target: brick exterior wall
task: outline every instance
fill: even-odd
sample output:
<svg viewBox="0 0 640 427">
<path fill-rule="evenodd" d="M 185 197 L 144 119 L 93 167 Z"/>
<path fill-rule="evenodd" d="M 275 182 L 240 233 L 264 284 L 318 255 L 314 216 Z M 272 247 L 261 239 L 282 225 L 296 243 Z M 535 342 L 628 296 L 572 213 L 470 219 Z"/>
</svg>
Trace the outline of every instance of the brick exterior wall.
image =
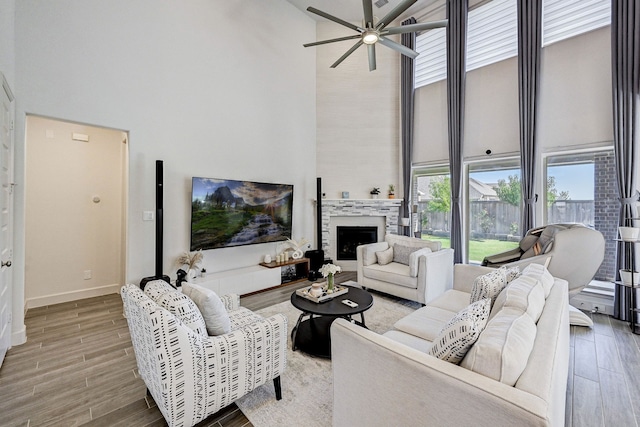
<svg viewBox="0 0 640 427">
<path fill-rule="evenodd" d="M 615 266 L 616 242 L 613 240 L 617 238 L 618 217 L 620 206 L 616 181 L 615 166 L 615 160 L 613 151 L 608 151 L 596 154 L 594 160 L 594 197 L 595 201 L 594 206 L 594 228 L 602 233 L 605 239 L 605 255 L 604 260 L 596 274 L 595 278 L 599 280 L 614 280 L 616 267 Z"/>
</svg>

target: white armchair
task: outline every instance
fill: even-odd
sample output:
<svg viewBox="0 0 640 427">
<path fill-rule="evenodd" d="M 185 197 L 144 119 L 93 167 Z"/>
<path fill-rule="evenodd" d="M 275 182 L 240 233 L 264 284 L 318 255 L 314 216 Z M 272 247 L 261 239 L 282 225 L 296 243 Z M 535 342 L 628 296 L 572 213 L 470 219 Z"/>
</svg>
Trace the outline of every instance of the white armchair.
<svg viewBox="0 0 640 427">
<path fill-rule="evenodd" d="M 286 367 L 287 321 L 285 316 L 280 314 L 264 318 L 239 305 L 239 295 L 224 296 L 222 301 L 229 314 L 231 333 L 215 336 L 208 336 L 199 328 L 193 329 L 194 320 L 201 313 L 190 313 L 183 320 L 158 304 L 137 286 L 129 284 L 122 287 L 121 294 L 140 375 L 169 426 L 193 426 L 269 380 L 274 382 L 276 399 L 281 400 L 280 376 Z M 186 311 L 180 307 L 181 315 Z"/>
<path fill-rule="evenodd" d="M 442 249 L 440 242 L 425 240 L 397 235 L 387 234 L 384 241 L 360 246 L 357 249 L 357 281 L 361 286 L 425 304 L 452 287 L 453 275 L 453 250 L 448 248 Z M 406 251 L 408 246 L 410 254 L 406 263 L 399 256 L 398 250 Z M 397 250 L 391 255 L 393 259 L 388 264 L 384 258 L 394 251 L 394 245 Z M 386 254 L 381 253 L 388 250 Z"/>
</svg>

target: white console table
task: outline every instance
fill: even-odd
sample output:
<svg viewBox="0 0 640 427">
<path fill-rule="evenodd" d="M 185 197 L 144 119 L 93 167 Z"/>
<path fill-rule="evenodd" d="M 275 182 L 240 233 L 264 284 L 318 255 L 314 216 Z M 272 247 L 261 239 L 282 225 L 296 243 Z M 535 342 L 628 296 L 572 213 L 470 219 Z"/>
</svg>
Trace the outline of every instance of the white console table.
<svg viewBox="0 0 640 427">
<path fill-rule="evenodd" d="M 268 268 L 257 265 L 242 268 L 207 274 L 203 277 L 192 278 L 192 282 L 204 287 L 212 290 L 219 295 L 223 295 L 232 293 L 240 295 L 243 295 L 278 286 L 281 284 L 281 268 Z"/>
</svg>

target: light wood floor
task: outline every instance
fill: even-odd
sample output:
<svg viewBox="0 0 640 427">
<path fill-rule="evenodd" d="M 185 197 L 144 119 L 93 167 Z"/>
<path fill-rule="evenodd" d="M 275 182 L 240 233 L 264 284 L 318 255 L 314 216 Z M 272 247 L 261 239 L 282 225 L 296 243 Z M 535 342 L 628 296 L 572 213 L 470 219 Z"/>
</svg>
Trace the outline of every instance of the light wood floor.
<svg viewBox="0 0 640 427">
<path fill-rule="evenodd" d="M 126 321 L 122 315 L 122 301 L 116 294 L 28 310 L 26 321 L 28 342 L 10 349 L 0 370 L 0 426 L 86 425 L 91 426 L 166 426 L 165 422 L 152 399 L 146 396 L 144 384 L 138 375 Z M 627 324 L 601 314 L 594 314 L 594 329 L 571 327 L 571 357 L 567 396 L 566 426 L 637 426 L 640 413 L 640 336 L 631 334 Z M 304 285 L 300 283 L 241 298 L 241 305 L 255 310 L 288 300 L 293 290 Z M 198 426 L 252 426 L 236 405 L 232 404 Z M 341 273 L 340 280 L 354 280 L 354 273 Z"/>
</svg>

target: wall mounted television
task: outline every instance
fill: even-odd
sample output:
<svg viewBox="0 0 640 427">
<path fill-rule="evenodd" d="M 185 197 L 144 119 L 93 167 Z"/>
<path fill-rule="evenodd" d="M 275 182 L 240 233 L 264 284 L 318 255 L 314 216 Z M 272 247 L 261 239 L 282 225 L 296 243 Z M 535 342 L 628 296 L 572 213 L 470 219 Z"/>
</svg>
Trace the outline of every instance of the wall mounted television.
<svg viewBox="0 0 640 427">
<path fill-rule="evenodd" d="M 280 241 L 291 238 L 292 224 L 293 185 L 196 177 L 192 177 L 191 233 L 190 250 L 204 250 Z"/>
</svg>

